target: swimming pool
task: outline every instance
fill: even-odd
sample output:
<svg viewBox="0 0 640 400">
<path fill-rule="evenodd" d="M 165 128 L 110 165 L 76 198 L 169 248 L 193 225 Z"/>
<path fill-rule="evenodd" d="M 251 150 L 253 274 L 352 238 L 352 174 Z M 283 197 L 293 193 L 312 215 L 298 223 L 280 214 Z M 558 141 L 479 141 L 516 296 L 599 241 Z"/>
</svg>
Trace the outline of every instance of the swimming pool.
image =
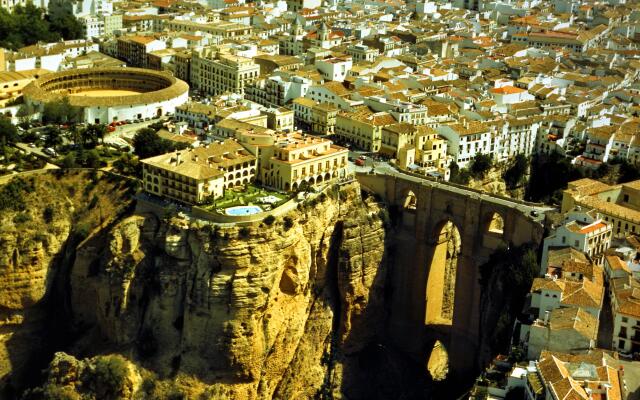
<svg viewBox="0 0 640 400">
<path fill-rule="evenodd" d="M 250 215 L 262 212 L 262 210 L 259 206 L 255 206 L 251 205 L 253 206 L 241 206 L 231 207 L 226 209 L 225 212 L 227 215 L 236 216 Z"/>
</svg>

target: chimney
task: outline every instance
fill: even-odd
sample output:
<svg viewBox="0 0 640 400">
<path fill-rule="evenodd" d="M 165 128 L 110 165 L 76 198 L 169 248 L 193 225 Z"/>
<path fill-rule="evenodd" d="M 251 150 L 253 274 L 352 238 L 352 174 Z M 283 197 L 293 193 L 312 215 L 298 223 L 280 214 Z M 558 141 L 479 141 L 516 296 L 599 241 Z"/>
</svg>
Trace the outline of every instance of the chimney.
<svg viewBox="0 0 640 400">
<path fill-rule="evenodd" d="M 551 311 L 547 310 L 545 311 L 544 322 L 545 327 L 548 324 L 550 312 Z"/>
<path fill-rule="evenodd" d="M 176 154 L 176 165 L 180 164 L 181 162 L 181 155 L 179 151 L 177 151 Z"/>
</svg>

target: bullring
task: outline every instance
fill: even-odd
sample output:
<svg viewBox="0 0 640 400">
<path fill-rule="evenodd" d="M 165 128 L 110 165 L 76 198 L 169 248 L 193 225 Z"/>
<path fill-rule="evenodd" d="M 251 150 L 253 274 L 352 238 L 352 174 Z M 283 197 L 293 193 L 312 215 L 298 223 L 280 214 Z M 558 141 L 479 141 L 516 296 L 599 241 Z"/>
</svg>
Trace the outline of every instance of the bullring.
<svg viewBox="0 0 640 400">
<path fill-rule="evenodd" d="M 189 86 L 183 81 L 163 72 L 138 68 L 90 68 L 69 70 L 43 76 L 29 84 L 23 91 L 25 101 L 41 110 L 45 104 L 67 98 L 70 104 L 82 110 L 84 122 L 93 123 L 108 123 L 130 119 L 153 118 L 175 112 L 175 107 L 187 102 Z"/>
</svg>

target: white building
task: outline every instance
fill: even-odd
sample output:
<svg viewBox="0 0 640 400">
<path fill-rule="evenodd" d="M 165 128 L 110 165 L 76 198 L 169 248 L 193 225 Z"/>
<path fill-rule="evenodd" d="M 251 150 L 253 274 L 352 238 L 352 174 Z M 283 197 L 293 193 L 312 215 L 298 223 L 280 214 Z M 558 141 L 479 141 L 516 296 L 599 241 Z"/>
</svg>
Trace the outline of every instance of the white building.
<svg viewBox="0 0 640 400">
<path fill-rule="evenodd" d="M 325 80 L 343 82 L 352 67 L 353 63 L 351 57 L 332 57 L 316 61 L 315 66 L 322 75 Z"/>
<path fill-rule="evenodd" d="M 613 334 L 613 349 L 626 354 L 640 353 L 640 282 L 628 274 L 621 278 L 616 278 L 610 281 L 610 293 L 612 312 L 614 321 Z"/>
<path fill-rule="evenodd" d="M 587 212 L 577 210 L 566 214 L 565 219 L 565 223 L 559 227 L 549 236 L 544 239 L 541 263 L 541 275 L 546 272 L 548 264 L 548 258 L 549 250 L 559 248 L 570 247 L 583 252 L 589 256 L 596 264 L 601 264 L 603 259 L 603 254 L 609 247 L 611 242 L 612 226 L 597 215 L 595 211 Z"/>
</svg>

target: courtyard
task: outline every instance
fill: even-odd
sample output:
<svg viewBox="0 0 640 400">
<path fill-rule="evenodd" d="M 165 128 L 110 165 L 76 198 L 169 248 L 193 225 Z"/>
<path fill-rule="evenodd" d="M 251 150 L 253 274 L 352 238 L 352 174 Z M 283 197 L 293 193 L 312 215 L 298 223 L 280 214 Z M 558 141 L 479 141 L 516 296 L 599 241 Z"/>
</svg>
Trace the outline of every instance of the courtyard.
<svg viewBox="0 0 640 400">
<path fill-rule="evenodd" d="M 286 194 L 266 188 L 252 184 L 245 185 L 225 190 L 224 195 L 210 203 L 201 207 L 208 211 L 231 215 L 246 215 L 253 214 L 264 211 L 269 211 L 278 207 L 290 199 L 293 194 Z"/>
</svg>

